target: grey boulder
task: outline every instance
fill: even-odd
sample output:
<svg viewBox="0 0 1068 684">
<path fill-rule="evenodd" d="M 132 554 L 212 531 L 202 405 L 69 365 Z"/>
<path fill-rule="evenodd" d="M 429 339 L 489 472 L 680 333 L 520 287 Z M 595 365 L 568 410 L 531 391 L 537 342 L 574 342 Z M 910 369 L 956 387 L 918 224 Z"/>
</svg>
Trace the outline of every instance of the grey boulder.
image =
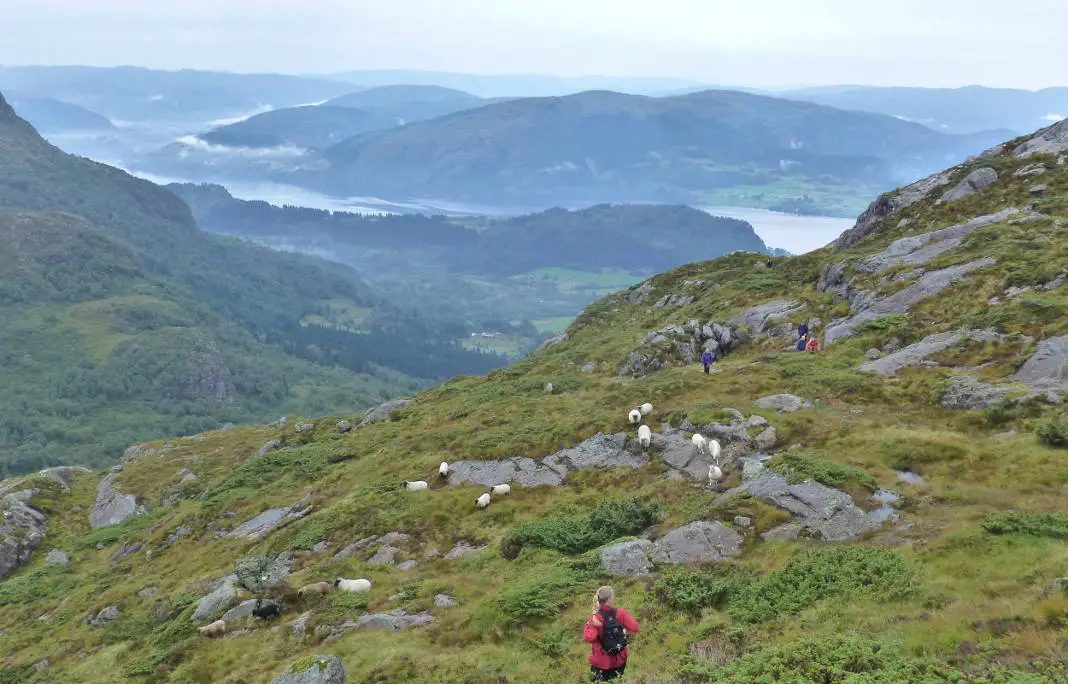
<svg viewBox="0 0 1068 684">
<path fill-rule="evenodd" d="M 1014 376 L 1014 380 L 1024 384 L 1033 390 L 1063 390 L 1068 389 L 1068 336 L 1061 336 L 1042 340 L 1038 345 L 1036 352 L 1028 359 Z"/>
<path fill-rule="evenodd" d="M 222 581 L 214 591 L 200 599 L 191 618 L 194 622 L 206 622 L 210 617 L 218 612 L 226 610 L 237 601 L 237 592 L 233 579 L 228 577 Z"/>
<path fill-rule="evenodd" d="M 611 574 L 629 576 L 648 576 L 654 567 L 649 558 L 654 549 L 653 543 L 647 540 L 638 540 L 615 543 L 602 549 L 600 555 L 602 568 Z"/>
<path fill-rule="evenodd" d="M 656 542 L 651 555 L 653 560 L 660 563 L 677 564 L 704 561 L 720 561 L 740 554 L 743 536 L 718 521 L 697 521 L 671 531 Z"/>
<path fill-rule="evenodd" d="M 775 410 L 780 413 L 791 413 L 805 407 L 807 403 L 804 399 L 791 394 L 779 394 L 760 398 L 756 400 L 755 405 L 766 410 Z"/>
<path fill-rule="evenodd" d="M 25 490 L 0 496 L 0 580 L 6 579 L 29 560 L 32 554 L 42 543 L 46 533 L 47 517 L 41 512 L 29 505 L 29 500 L 38 490 Z"/>
<path fill-rule="evenodd" d="M 987 167 L 974 170 L 970 173 L 957 185 L 942 195 L 938 203 L 958 200 L 980 192 L 994 183 L 998 181 L 998 174 L 994 169 Z"/>
<path fill-rule="evenodd" d="M 958 376 L 951 379 L 947 390 L 941 399 L 941 404 L 944 408 L 952 410 L 978 410 L 999 403 L 1005 399 L 1009 392 L 1008 388 L 1000 388 L 978 381 L 970 376 Z"/>
<path fill-rule="evenodd" d="M 273 558 L 258 556 L 240 558 L 235 564 L 235 574 L 240 584 L 253 593 L 261 594 L 271 587 L 280 584 L 291 571 L 293 560 L 291 552 L 284 552 Z"/>
<path fill-rule="evenodd" d="M 58 549 L 54 549 L 46 555 L 45 562 L 48 564 L 53 565 L 66 566 L 70 561 L 68 554 Z"/>
<path fill-rule="evenodd" d="M 961 329 L 959 330 L 929 335 L 919 342 L 876 360 L 861 365 L 858 370 L 885 375 L 893 375 L 906 367 L 918 365 L 929 357 L 957 346 L 967 340 L 982 342 L 1003 340 L 1002 336 L 992 330 Z"/>
<path fill-rule="evenodd" d="M 114 482 L 119 475 L 113 472 L 108 475 L 99 483 L 95 503 L 89 515 L 90 526 L 95 529 L 115 525 L 123 522 L 131 517 L 145 513 L 144 507 L 138 504 L 135 496 L 131 494 L 122 494 Z"/>
<path fill-rule="evenodd" d="M 413 404 L 413 400 L 405 399 L 396 399 L 382 404 L 368 411 L 360 423 L 366 425 L 372 424 L 378 422 L 392 420 L 395 413 Z"/>
<path fill-rule="evenodd" d="M 297 662 L 284 673 L 273 679 L 271 684 L 347 684 L 347 673 L 339 657 L 337 656 L 312 655 Z"/>
<path fill-rule="evenodd" d="M 517 457 L 501 461 L 461 461 L 450 464 L 448 485 L 458 485 L 468 483 L 486 486 L 515 482 L 520 483 L 524 488 L 535 487 L 543 485 L 558 486 L 563 480 L 566 473 L 562 473 L 529 458 Z"/>
<path fill-rule="evenodd" d="M 408 614 L 402 610 L 396 610 L 389 613 L 371 614 L 362 615 L 357 619 L 356 627 L 363 629 L 382 629 L 397 632 L 401 632 L 413 627 L 428 624 L 434 622 L 434 617 L 427 612 L 415 614 Z"/>
</svg>

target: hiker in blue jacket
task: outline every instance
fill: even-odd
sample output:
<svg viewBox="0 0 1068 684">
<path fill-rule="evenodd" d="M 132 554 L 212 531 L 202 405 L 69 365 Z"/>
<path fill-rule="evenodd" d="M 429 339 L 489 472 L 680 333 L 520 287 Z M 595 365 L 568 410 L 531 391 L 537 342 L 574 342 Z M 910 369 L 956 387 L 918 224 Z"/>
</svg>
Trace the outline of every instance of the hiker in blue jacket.
<svg viewBox="0 0 1068 684">
<path fill-rule="evenodd" d="M 802 335 L 799 339 L 796 346 L 796 351 L 802 352 L 805 351 L 807 343 L 807 335 Z"/>
<path fill-rule="evenodd" d="M 710 365 L 715 362 L 716 359 L 714 354 L 710 350 L 706 350 L 702 355 L 701 362 L 704 368 L 704 372 L 706 375 L 710 373 Z"/>
</svg>

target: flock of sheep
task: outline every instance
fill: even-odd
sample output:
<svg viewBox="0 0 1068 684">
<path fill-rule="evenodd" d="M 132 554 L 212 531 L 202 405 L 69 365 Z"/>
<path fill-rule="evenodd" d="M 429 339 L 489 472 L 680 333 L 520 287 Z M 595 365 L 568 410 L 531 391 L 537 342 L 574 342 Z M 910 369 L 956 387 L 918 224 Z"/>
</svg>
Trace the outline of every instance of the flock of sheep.
<svg viewBox="0 0 1068 684">
<path fill-rule="evenodd" d="M 333 583 L 322 581 L 305 585 L 298 590 L 298 595 L 304 598 L 314 594 L 325 594 L 336 588 L 342 591 L 355 592 L 369 592 L 373 586 L 368 579 L 346 579 L 338 577 Z M 708 478 L 710 487 L 723 476 L 723 472 L 719 466 L 721 449 L 719 442 L 714 439 L 710 440 L 696 432 L 690 440 L 697 454 L 708 454 L 713 460 L 709 467 Z M 643 419 L 652 413 L 654 408 L 651 403 L 645 403 L 627 412 L 627 418 L 630 424 L 638 426 L 638 440 L 644 450 L 651 445 L 652 433 L 648 425 L 642 424 Z M 509 494 L 511 490 L 510 484 L 499 484 L 491 487 L 475 499 L 476 506 L 483 509 L 489 506 L 492 496 L 500 496 Z M 280 616 L 280 610 L 276 603 L 258 601 L 252 615 L 264 619 Z M 201 635 L 207 637 L 220 636 L 226 632 L 226 623 L 221 619 L 199 629 Z M 428 481 L 403 481 L 401 486 L 410 491 L 419 491 L 428 489 L 429 485 Z M 449 470 L 449 463 L 441 462 L 438 472 L 440 477 L 447 477 Z"/>
<path fill-rule="evenodd" d="M 696 432 L 690 439 L 697 454 L 708 454 L 712 459 L 713 463 L 709 465 L 708 478 L 710 487 L 723 476 L 723 471 L 719 466 L 721 451 L 721 447 L 718 441 L 714 439 L 710 440 Z M 654 407 L 651 403 L 646 403 L 628 412 L 628 420 L 630 424 L 640 424 L 638 430 L 638 440 L 643 449 L 650 447 L 652 436 L 651 430 L 647 425 L 641 424 L 642 420 L 652 412 Z"/>
</svg>

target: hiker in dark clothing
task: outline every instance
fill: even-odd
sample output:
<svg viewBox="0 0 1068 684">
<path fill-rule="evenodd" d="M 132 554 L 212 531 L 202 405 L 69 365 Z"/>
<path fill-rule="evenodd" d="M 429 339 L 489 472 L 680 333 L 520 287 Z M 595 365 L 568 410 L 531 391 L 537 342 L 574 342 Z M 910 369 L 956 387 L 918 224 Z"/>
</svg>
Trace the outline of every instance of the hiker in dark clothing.
<svg viewBox="0 0 1068 684">
<path fill-rule="evenodd" d="M 798 328 L 798 332 L 799 338 L 806 338 L 809 332 L 809 327 L 807 322 L 802 322 Z"/>
<path fill-rule="evenodd" d="M 639 625 L 624 609 L 613 607 L 614 591 L 610 586 L 602 586 L 595 595 L 594 611 L 584 628 L 584 639 L 593 646 L 589 659 L 592 681 L 605 681 L 619 678 L 624 674 L 628 657 L 625 631 L 633 634 L 639 632 Z"/>
<path fill-rule="evenodd" d="M 704 368 L 704 372 L 706 375 L 710 373 L 710 365 L 716 361 L 715 355 L 710 350 L 706 350 L 702 355 L 701 362 Z"/>
<path fill-rule="evenodd" d="M 806 350 L 807 340 L 806 336 L 802 336 L 798 341 L 796 347 L 796 351 L 802 352 Z"/>
</svg>

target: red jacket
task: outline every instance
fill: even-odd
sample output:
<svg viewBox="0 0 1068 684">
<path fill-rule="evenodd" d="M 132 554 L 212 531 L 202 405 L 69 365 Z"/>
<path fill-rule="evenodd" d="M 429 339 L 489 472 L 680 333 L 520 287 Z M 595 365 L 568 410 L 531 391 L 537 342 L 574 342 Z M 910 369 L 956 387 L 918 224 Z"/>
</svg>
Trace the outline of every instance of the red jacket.
<svg viewBox="0 0 1068 684">
<path fill-rule="evenodd" d="M 601 642 L 603 620 L 602 616 L 594 613 L 584 627 L 584 639 L 593 645 L 589 661 L 592 666 L 602 670 L 614 669 L 626 663 L 628 656 L 627 648 L 615 655 L 609 655 L 604 652 Z M 616 608 L 616 618 L 628 633 L 633 634 L 639 632 L 639 624 L 623 608 Z M 601 606 L 601 612 L 612 607 L 612 605 Z M 595 617 L 599 620 L 600 624 L 594 621 Z"/>
</svg>

